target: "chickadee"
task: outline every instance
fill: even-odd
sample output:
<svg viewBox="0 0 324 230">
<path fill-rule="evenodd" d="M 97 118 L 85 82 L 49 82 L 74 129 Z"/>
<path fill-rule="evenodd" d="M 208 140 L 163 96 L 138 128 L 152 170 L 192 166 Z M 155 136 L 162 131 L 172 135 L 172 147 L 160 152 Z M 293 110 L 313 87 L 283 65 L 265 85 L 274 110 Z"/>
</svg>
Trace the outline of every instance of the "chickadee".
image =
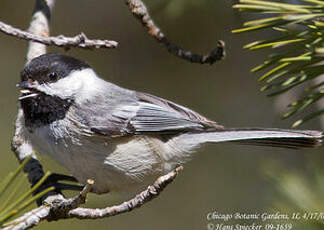
<svg viewBox="0 0 324 230">
<path fill-rule="evenodd" d="M 21 81 L 18 85 L 21 89 L 21 95 L 19 99 L 24 115 L 24 131 L 33 147 L 40 153 L 48 154 L 65 167 L 80 183 L 86 183 L 87 179 L 94 179 L 93 192 L 99 193 L 130 191 L 151 183 L 153 179 L 168 172 L 191 157 L 194 151 L 204 143 L 215 142 L 230 142 L 255 145 L 295 148 L 314 147 L 319 145 L 323 136 L 320 131 L 249 128 L 238 129 L 226 128 L 185 107 L 152 95 L 123 88 L 99 78 L 92 68 L 87 64 L 72 57 L 54 53 L 39 56 L 26 65 L 21 74 Z"/>
</svg>

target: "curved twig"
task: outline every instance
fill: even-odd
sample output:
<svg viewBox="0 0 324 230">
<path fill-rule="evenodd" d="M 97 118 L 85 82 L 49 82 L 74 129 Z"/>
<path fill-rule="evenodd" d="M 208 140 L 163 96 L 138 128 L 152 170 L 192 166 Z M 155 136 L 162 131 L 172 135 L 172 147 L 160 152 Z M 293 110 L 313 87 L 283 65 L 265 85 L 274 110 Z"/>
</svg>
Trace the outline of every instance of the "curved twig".
<svg viewBox="0 0 324 230">
<path fill-rule="evenodd" d="M 189 61 L 193 63 L 208 64 L 213 64 L 217 61 L 223 59 L 225 56 L 225 43 L 220 40 L 217 43 L 216 48 L 211 51 L 207 54 L 204 55 L 200 54 L 195 54 L 190 51 L 186 51 L 174 43 L 169 40 L 161 31 L 159 27 L 154 23 L 151 17 L 148 12 L 147 8 L 144 3 L 140 0 L 126 0 L 126 3 L 135 17 L 141 21 L 144 26 L 148 31 L 148 33 L 165 46 L 169 52 L 185 60 Z"/>
<path fill-rule="evenodd" d="M 35 42 L 41 43 L 48 46 L 53 45 L 60 47 L 68 48 L 75 47 L 88 49 L 95 48 L 116 48 L 118 44 L 116 41 L 104 40 L 94 40 L 88 39 L 84 33 L 81 33 L 73 37 L 67 37 L 63 35 L 60 35 L 56 37 L 43 36 L 47 34 L 39 35 L 30 33 L 26 31 L 21 30 L 5 23 L 0 21 L 0 31 L 8 35 L 18 38 Z"/>
<path fill-rule="evenodd" d="M 174 180 L 183 167 L 179 166 L 174 170 L 167 174 L 158 178 L 153 185 L 150 186 L 132 199 L 115 206 L 100 209 L 80 208 L 76 207 L 85 202 L 86 195 L 90 191 L 93 181 L 88 181 L 88 183 L 80 194 L 74 198 L 66 200 L 67 199 L 55 199 L 47 200 L 48 203 L 41 206 L 26 213 L 21 217 L 7 224 L 2 230 L 22 230 L 31 228 L 44 220 L 56 220 L 69 218 L 88 219 L 93 219 L 106 218 L 128 212 L 140 207 L 144 204 L 157 197 L 162 192 L 164 188 Z"/>
<path fill-rule="evenodd" d="M 118 215 L 127 212 L 131 211 L 136 208 L 140 207 L 147 202 L 155 198 L 163 191 L 165 187 L 173 181 L 181 170 L 183 170 L 183 166 L 178 166 L 176 169 L 163 176 L 159 177 L 154 184 L 150 186 L 132 199 L 123 203 L 119 205 L 114 206 L 101 209 L 77 208 L 72 210 L 68 212 L 68 217 L 72 217 L 82 219 L 95 219 L 108 217 Z"/>
</svg>

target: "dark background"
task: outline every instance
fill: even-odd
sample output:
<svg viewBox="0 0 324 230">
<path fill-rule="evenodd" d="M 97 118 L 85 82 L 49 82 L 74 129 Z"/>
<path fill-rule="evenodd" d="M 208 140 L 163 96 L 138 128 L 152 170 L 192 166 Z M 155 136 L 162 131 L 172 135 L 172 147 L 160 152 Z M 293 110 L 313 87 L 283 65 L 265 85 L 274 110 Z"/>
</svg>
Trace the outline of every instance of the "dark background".
<svg viewBox="0 0 324 230">
<path fill-rule="evenodd" d="M 214 48 L 218 39 L 226 41 L 226 59 L 211 66 L 188 63 L 168 53 L 165 48 L 155 41 L 132 15 L 123 1 L 93 1 L 79 0 L 77 1 L 57 1 L 51 23 L 51 34 L 73 36 L 82 31 L 92 38 L 112 39 L 119 42 L 119 47 L 114 50 L 90 50 L 72 49 L 66 53 L 84 60 L 94 67 L 100 76 L 124 87 L 151 93 L 189 107 L 226 126 L 236 127 L 247 126 L 274 127 L 288 128 L 293 120 L 283 121 L 279 118 L 283 108 L 277 99 L 270 99 L 260 92 L 256 77 L 248 71 L 266 57 L 266 52 L 247 52 L 241 47 L 256 37 L 269 36 L 256 33 L 237 35 L 231 34 L 231 30 L 240 27 L 245 17 L 231 8 L 232 1 L 200 0 L 146 1 L 153 18 L 168 38 L 184 48 L 196 52 L 205 53 Z M 107 219 L 91 221 L 85 220 L 65 220 L 53 223 L 43 223 L 37 228 L 46 229 L 68 228 L 75 229 L 171 229 L 206 229 L 206 214 L 212 211 L 223 213 L 243 212 L 250 213 L 262 212 L 268 209 L 275 198 L 274 186 L 264 173 L 264 166 L 276 161 L 288 170 L 293 169 L 302 174 L 307 174 L 306 161 L 316 161 L 320 154 L 318 150 L 297 151 L 223 144 L 207 146 L 199 150 L 192 161 L 184 165 L 185 169 L 176 180 L 159 198 L 130 213 Z M 17 166 L 17 162 L 10 149 L 10 145 L 17 108 L 18 91 L 15 86 L 19 79 L 19 73 L 25 62 L 27 42 L 0 33 L 0 66 L 1 70 L 0 99 L 1 112 L 0 117 L 0 148 L 1 152 L 0 175 L 5 175 Z M 19 1 L 1 0 L 0 5 L 0 20 L 20 28 L 28 28 L 34 1 Z M 86 205 L 92 207 L 103 207 L 122 201 L 122 197 L 115 195 L 91 195 Z M 46 169 L 56 173 L 66 171 L 46 156 L 39 156 Z M 319 124 L 315 121 L 306 125 L 302 128 L 319 129 Z M 50 47 L 48 51 L 65 53 L 63 49 Z"/>
</svg>

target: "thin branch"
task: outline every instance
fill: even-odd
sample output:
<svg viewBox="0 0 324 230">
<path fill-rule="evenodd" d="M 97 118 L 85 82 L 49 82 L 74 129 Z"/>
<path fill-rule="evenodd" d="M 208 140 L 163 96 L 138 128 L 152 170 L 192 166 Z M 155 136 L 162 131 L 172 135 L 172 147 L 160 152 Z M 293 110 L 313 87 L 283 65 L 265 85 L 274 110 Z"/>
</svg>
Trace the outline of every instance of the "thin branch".
<svg viewBox="0 0 324 230">
<path fill-rule="evenodd" d="M 95 48 L 116 48 L 118 44 L 116 41 L 104 40 L 92 40 L 88 39 L 84 33 L 81 33 L 73 37 L 68 37 L 61 35 L 54 37 L 50 37 L 33 34 L 19 29 L 0 21 L 0 31 L 8 35 L 18 38 L 35 42 L 41 43 L 48 46 L 53 45 L 60 47 L 68 48 L 75 47 L 88 49 Z"/>
<path fill-rule="evenodd" d="M 23 216 L 15 220 L 2 228 L 0 229 L 3 230 L 20 230 L 29 229 L 35 226 L 40 222 L 48 217 L 51 207 L 49 206 L 41 206 L 29 212 L 24 214 Z"/>
<path fill-rule="evenodd" d="M 156 26 L 148 12 L 147 8 L 144 3 L 140 0 L 126 0 L 126 3 L 135 17 L 141 21 L 143 25 L 147 29 L 149 34 L 154 37 L 157 41 L 161 43 L 166 47 L 169 52 L 183 59 L 195 63 L 206 64 L 212 64 L 219 60 L 223 59 L 225 56 L 225 43 L 220 40 L 217 43 L 216 48 L 211 51 L 207 54 L 204 55 L 200 54 L 195 54 L 190 51 L 183 50 L 182 48 L 172 42 L 163 34 L 158 26 Z"/>
<path fill-rule="evenodd" d="M 30 142 L 27 137 L 27 132 L 25 129 L 24 118 L 22 109 L 19 106 L 17 118 L 15 124 L 15 131 L 14 136 L 12 140 L 12 149 L 20 163 L 28 156 L 32 156 L 32 159 L 25 165 L 24 170 L 28 175 L 29 182 L 34 185 L 44 176 L 44 172 L 42 166 L 38 160 L 34 152 Z M 35 6 L 32 18 L 28 32 L 40 36 L 49 36 L 49 24 L 50 14 L 54 6 L 55 0 L 35 0 Z M 41 55 L 46 53 L 46 46 L 43 44 L 30 41 L 29 46 L 27 52 L 27 63 L 37 56 Z M 49 197 L 57 199 L 64 199 L 62 195 L 54 191 L 52 191 L 47 194 L 43 198 Z"/>
<path fill-rule="evenodd" d="M 86 197 L 88 193 L 89 193 L 94 182 L 93 180 L 88 180 L 86 185 L 85 185 L 83 190 L 75 197 L 70 199 L 66 199 L 62 197 L 59 197 L 55 195 L 47 198 L 43 205 L 26 213 L 22 216 L 16 219 L 5 225 L 5 226 L 2 230 L 14 230 L 28 229 L 33 227 L 37 225 L 40 221 L 51 219 L 51 220 L 56 219 L 65 218 L 67 212 L 80 206 L 80 205 L 85 203 Z"/>
<path fill-rule="evenodd" d="M 183 166 L 178 166 L 177 168 L 165 175 L 158 178 L 153 185 L 150 186 L 132 199 L 123 203 L 122 204 L 102 209 L 79 208 L 69 211 L 68 217 L 73 217 L 81 219 L 95 219 L 108 217 L 118 215 L 127 212 L 132 211 L 133 209 L 141 207 L 142 205 L 159 196 L 159 194 L 163 191 L 165 187 L 173 181 L 181 170 L 183 170 Z"/>
<path fill-rule="evenodd" d="M 88 179 L 86 184 L 83 189 L 79 194 L 79 195 L 71 199 L 70 200 L 69 202 L 70 204 L 65 205 L 70 207 L 67 209 L 71 210 L 76 208 L 80 206 L 80 205 L 85 203 L 87 196 L 87 195 L 91 190 L 92 187 L 94 183 L 94 180 Z"/>
<path fill-rule="evenodd" d="M 55 4 L 55 0 L 35 0 L 35 4 L 33 13 L 29 28 L 28 27 L 28 32 L 35 35 L 40 36 L 48 37 L 49 35 L 49 26 L 51 14 Z M 27 63 L 31 61 L 34 58 L 41 55 L 46 53 L 46 46 L 43 44 L 31 41 L 29 41 L 29 44 L 27 52 Z"/>
<path fill-rule="evenodd" d="M 101 209 L 77 208 L 80 204 L 84 203 L 87 193 L 90 191 L 93 181 L 89 180 L 83 191 L 79 195 L 74 198 L 66 200 L 64 199 L 56 199 L 48 200 L 48 203 L 38 208 L 32 210 L 6 225 L 2 230 L 22 230 L 31 228 L 44 220 L 56 220 L 69 218 L 88 219 L 93 219 L 106 218 L 128 212 L 140 207 L 151 200 L 159 196 L 166 186 L 172 182 L 183 168 L 181 165 L 174 170 L 165 175 L 158 178 L 153 185 L 150 186 L 132 199 L 121 204 L 114 206 Z"/>
</svg>

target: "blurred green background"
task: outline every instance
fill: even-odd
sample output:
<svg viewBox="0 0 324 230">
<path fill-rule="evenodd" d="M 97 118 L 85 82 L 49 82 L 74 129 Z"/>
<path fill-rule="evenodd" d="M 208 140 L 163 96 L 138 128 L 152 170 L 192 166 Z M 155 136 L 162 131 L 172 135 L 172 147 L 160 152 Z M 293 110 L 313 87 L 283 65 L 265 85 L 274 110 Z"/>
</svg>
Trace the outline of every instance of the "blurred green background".
<svg viewBox="0 0 324 230">
<path fill-rule="evenodd" d="M 283 121 L 279 118 L 282 108 L 280 98 L 270 99 L 258 91 L 259 85 L 249 70 L 266 57 L 267 53 L 263 51 L 254 53 L 244 51 L 241 47 L 259 34 L 232 35 L 230 30 L 241 27 L 244 17 L 231 8 L 233 1 L 191 0 L 165 0 L 145 1 L 153 18 L 168 38 L 184 48 L 199 53 L 205 53 L 214 48 L 218 39 L 226 41 L 226 59 L 211 66 L 188 63 L 168 53 L 164 47 L 157 43 L 131 14 L 123 1 L 116 0 L 106 1 L 57 1 L 51 23 L 51 34 L 74 35 L 82 31 L 90 38 L 104 38 L 119 41 L 119 47 L 114 50 L 90 50 L 72 49 L 67 52 L 62 49 L 50 47 L 48 51 L 66 53 L 86 61 L 96 69 L 100 76 L 124 87 L 151 93 L 189 107 L 226 126 L 236 127 L 247 126 L 274 127 L 289 128 L 291 120 Z M 312 177 L 310 172 L 315 165 L 320 165 L 324 158 L 321 149 L 300 151 L 223 144 L 206 146 L 199 151 L 191 162 L 187 163 L 184 170 L 172 185 L 157 199 L 130 213 L 107 219 L 91 221 L 85 220 L 63 220 L 52 223 L 43 223 L 35 229 L 55 229 L 59 228 L 82 229 L 94 228 L 99 229 L 206 229 L 207 224 L 206 215 L 210 212 L 228 213 L 239 212 L 253 213 L 267 211 L 276 199 L 276 186 L 264 169 L 269 162 L 279 164 L 285 170 Z M 0 64 L 2 81 L 0 85 L 0 121 L 1 129 L 0 148 L 1 152 L 0 175 L 5 175 L 17 166 L 17 162 L 10 150 L 10 145 L 17 108 L 18 91 L 15 86 L 19 79 L 19 73 L 25 62 L 27 42 L 0 34 Z M 16 1 L 2 0 L 0 4 L 0 20 L 21 28 L 28 28 L 34 1 L 20 1 L 18 6 Z M 123 198 L 117 195 L 91 195 L 87 203 L 88 207 L 102 207 L 120 202 Z M 66 171 L 46 156 L 39 156 L 46 170 L 54 172 Z M 301 127 L 309 129 L 320 129 L 319 123 L 315 120 Z"/>
</svg>

